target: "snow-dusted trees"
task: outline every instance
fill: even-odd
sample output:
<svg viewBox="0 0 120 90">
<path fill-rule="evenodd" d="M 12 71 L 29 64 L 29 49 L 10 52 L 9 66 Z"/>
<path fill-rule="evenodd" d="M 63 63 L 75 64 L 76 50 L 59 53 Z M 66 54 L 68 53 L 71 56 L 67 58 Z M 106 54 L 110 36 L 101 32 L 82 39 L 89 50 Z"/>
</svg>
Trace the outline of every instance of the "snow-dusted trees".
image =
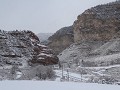
<svg viewBox="0 0 120 90">
<path fill-rule="evenodd" d="M 55 72 L 51 69 L 53 68 L 49 66 L 37 65 L 39 66 L 31 67 L 30 70 L 27 70 L 23 72 L 23 76 L 19 79 L 26 80 L 30 80 L 35 79 L 40 80 L 53 79 L 55 76 Z"/>
<path fill-rule="evenodd" d="M 15 80 L 17 76 L 16 74 L 18 70 L 19 71 L 20 70 L 17 65 L 13 65 L 11 69 L 10 70 L 9 74 L 7 75 L 8 77 L 7 78 L 11 80 Z"/>
<path fill-rule="evenodd" d="M 55 74 L 54 73 L 54 72 L 51 67 L 47 66 L 40 65 L 36 67 L 33 69 L 33 70 L 36 75 L 39 79 L 44 79 L 42 80 L 49 79 L 53 78 Z"/>
<path fill-rule="evenodd" d="M 91 76 L 90 79 L 89 78 L 88 82 L 93 83 L 108 84 L 114 84 L 114 83 L 119 81 L 114 78 L 115 77 L 104 75 L 99 77 Z"/>
</svg>

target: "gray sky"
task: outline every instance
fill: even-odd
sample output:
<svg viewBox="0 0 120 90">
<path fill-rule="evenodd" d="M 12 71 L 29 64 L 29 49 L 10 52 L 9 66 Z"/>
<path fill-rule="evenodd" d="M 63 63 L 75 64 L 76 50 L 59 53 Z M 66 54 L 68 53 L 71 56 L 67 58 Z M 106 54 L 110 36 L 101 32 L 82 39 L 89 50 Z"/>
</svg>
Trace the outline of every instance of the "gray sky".
<svg viewBox="0 0 120 90">
<path fill-rule="evenodd" d="M 101 4 L 107 3 L 116 0 L 0 0 L 0 29 L 5 30 L 17 30 L 15 29 L 22 30 L 31 30 L 36 33 L 41 33 L 41 32 L 45 33 L 49 32 L 53 33 L 57 31 L 59 29 L 63 27 L 72 25 L 75 20 L 76 20 L 77 16 L 83 12 L 85 10 L 91 7 Z"/>
</svg>

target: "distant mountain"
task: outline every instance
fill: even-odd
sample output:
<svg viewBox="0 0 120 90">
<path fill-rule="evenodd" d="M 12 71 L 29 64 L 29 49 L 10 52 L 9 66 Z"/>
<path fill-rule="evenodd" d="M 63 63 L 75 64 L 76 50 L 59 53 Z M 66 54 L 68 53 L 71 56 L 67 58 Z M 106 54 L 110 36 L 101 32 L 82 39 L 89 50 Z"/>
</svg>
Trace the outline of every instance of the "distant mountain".
<svg viewBox="0 0 120 90">
<path fill-rule="evenodd" d="M 58 54 L 66 48 L 75 41 L 72 39 L 74 39 L 73 34 L 73 26 L 67 26 L 69 27 L 64 27 L 58 30 L 58 31 L 48 38 L 49 41 L 48 46 L 49 48 L 50 46 L 51 50 L 52 48 L 55 53 L 56 54 Z"/>
<path fill-rule="evenodd" d="M 41 33 L 37 34 L 37 35 L 41 42 L 47 41 L 49 37 L 53 35 L 53 33 Z"/>
</svg>

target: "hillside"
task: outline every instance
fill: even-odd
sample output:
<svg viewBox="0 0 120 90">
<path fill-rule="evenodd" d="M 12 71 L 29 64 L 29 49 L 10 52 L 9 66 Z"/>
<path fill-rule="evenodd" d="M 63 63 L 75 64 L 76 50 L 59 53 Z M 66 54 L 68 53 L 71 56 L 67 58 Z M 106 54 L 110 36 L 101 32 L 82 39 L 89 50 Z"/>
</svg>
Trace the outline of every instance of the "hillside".
<svg viewBox="0 0 120 90">
<path fill-rule="evenodd" d="M 29 31 L 6 31 L 0 30 L 0 65 L 3 66 L 8 65 L 6 66 L 13 65 L 24 66 L 31 65 L 36 63 L 41 64 L 57 64 L 58 60 L 57 57 L 56 57 L 52 54 L 50 49 L 47 49 L 47 47 L 43 45 L 41 45 L 39 39 L 33 32 Z"/>
<path fill-rule="evenodd" d="M 75 21 L 73 27 L 74 25 L 74 40 L 75 42 L 79 42 L 85 40 L 91 40 L 98 41 L 96 40 L 103 41 L 107 41 L 113 38 L 113 36 L 115 36 L 120 29 L 119 24 L 120 26 L 120 1 L 117 1 L 115 2 L 102 5 L 99 5 L 95 7 L 93 7 L 87 10 L 77 17 L 77 20 Z"/>
<path fill-rule="evenodd" d="M 73 28 L 74 34 L 74 41 L 75 43 L 71 45 L 66 49 L 58 55 L 60 61 L 71 62 L 72 62 L 73 66 L 75 64 L 81 64 L 84 60 L 84 66 L 90 66 L 88 67 L 95 66 L 107 66 L 116 64 L 120 64 L 120 58 L 119 60 L 120 50 L 120 29 L 119 24 L 120 26 L 120 1 L 115 1 L 117 2 L 113 2 L 106 4 L 96 6 L 84 11 L 81 15 L 79 15 L 73 25 L 74 29 Z"/>
<path fill-rule="evenodd" d="M 49 40 L 48 47 L 50 47 L 52 49 L 54 49 L 52 50 L 56 53 L 54 54 L 58 54 L 71 44 L 74 42 L 73 37 L 73 26 L 68 26 L 70 27 L 64 27 L 59 30 L 47 39 Z"/>
</svg>

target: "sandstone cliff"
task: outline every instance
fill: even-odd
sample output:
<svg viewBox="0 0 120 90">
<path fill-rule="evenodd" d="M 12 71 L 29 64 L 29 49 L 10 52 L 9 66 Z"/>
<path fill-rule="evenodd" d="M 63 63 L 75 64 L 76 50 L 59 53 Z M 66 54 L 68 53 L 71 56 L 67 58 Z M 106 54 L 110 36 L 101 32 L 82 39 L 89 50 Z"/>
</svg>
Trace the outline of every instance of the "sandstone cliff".
<svg viewBox="0 0 120 90">
<path fill-rule="evenodd" d="M 74 40 L 73 35 L 73 26 L 68 26 L 70 27 L 66 27 L 62 28 L 59 30 L 54 34 L 50 37 L 49 36 L 49 40 L 48 38 L 49 42 L 48 46 L 52 49 L 54 49 L 52 50 L 56 53 L 54 54 L 58 54 L 71 44 L 74 42 L 73 38 Z"/>
<path fill-rule="evenodd" d="M 93 8 L 87 10 L 77 17 L 77 19 L 74 23 L 74 40 L 75 42 L 79 42 L 85 40 L 94 40 L 107 41 L 111 39 L 120 29 L 120 1 L 117 1 L 115 2 L 103 5 L 99 5 L 95 7 L 91 7 Z"/>
</svg>

